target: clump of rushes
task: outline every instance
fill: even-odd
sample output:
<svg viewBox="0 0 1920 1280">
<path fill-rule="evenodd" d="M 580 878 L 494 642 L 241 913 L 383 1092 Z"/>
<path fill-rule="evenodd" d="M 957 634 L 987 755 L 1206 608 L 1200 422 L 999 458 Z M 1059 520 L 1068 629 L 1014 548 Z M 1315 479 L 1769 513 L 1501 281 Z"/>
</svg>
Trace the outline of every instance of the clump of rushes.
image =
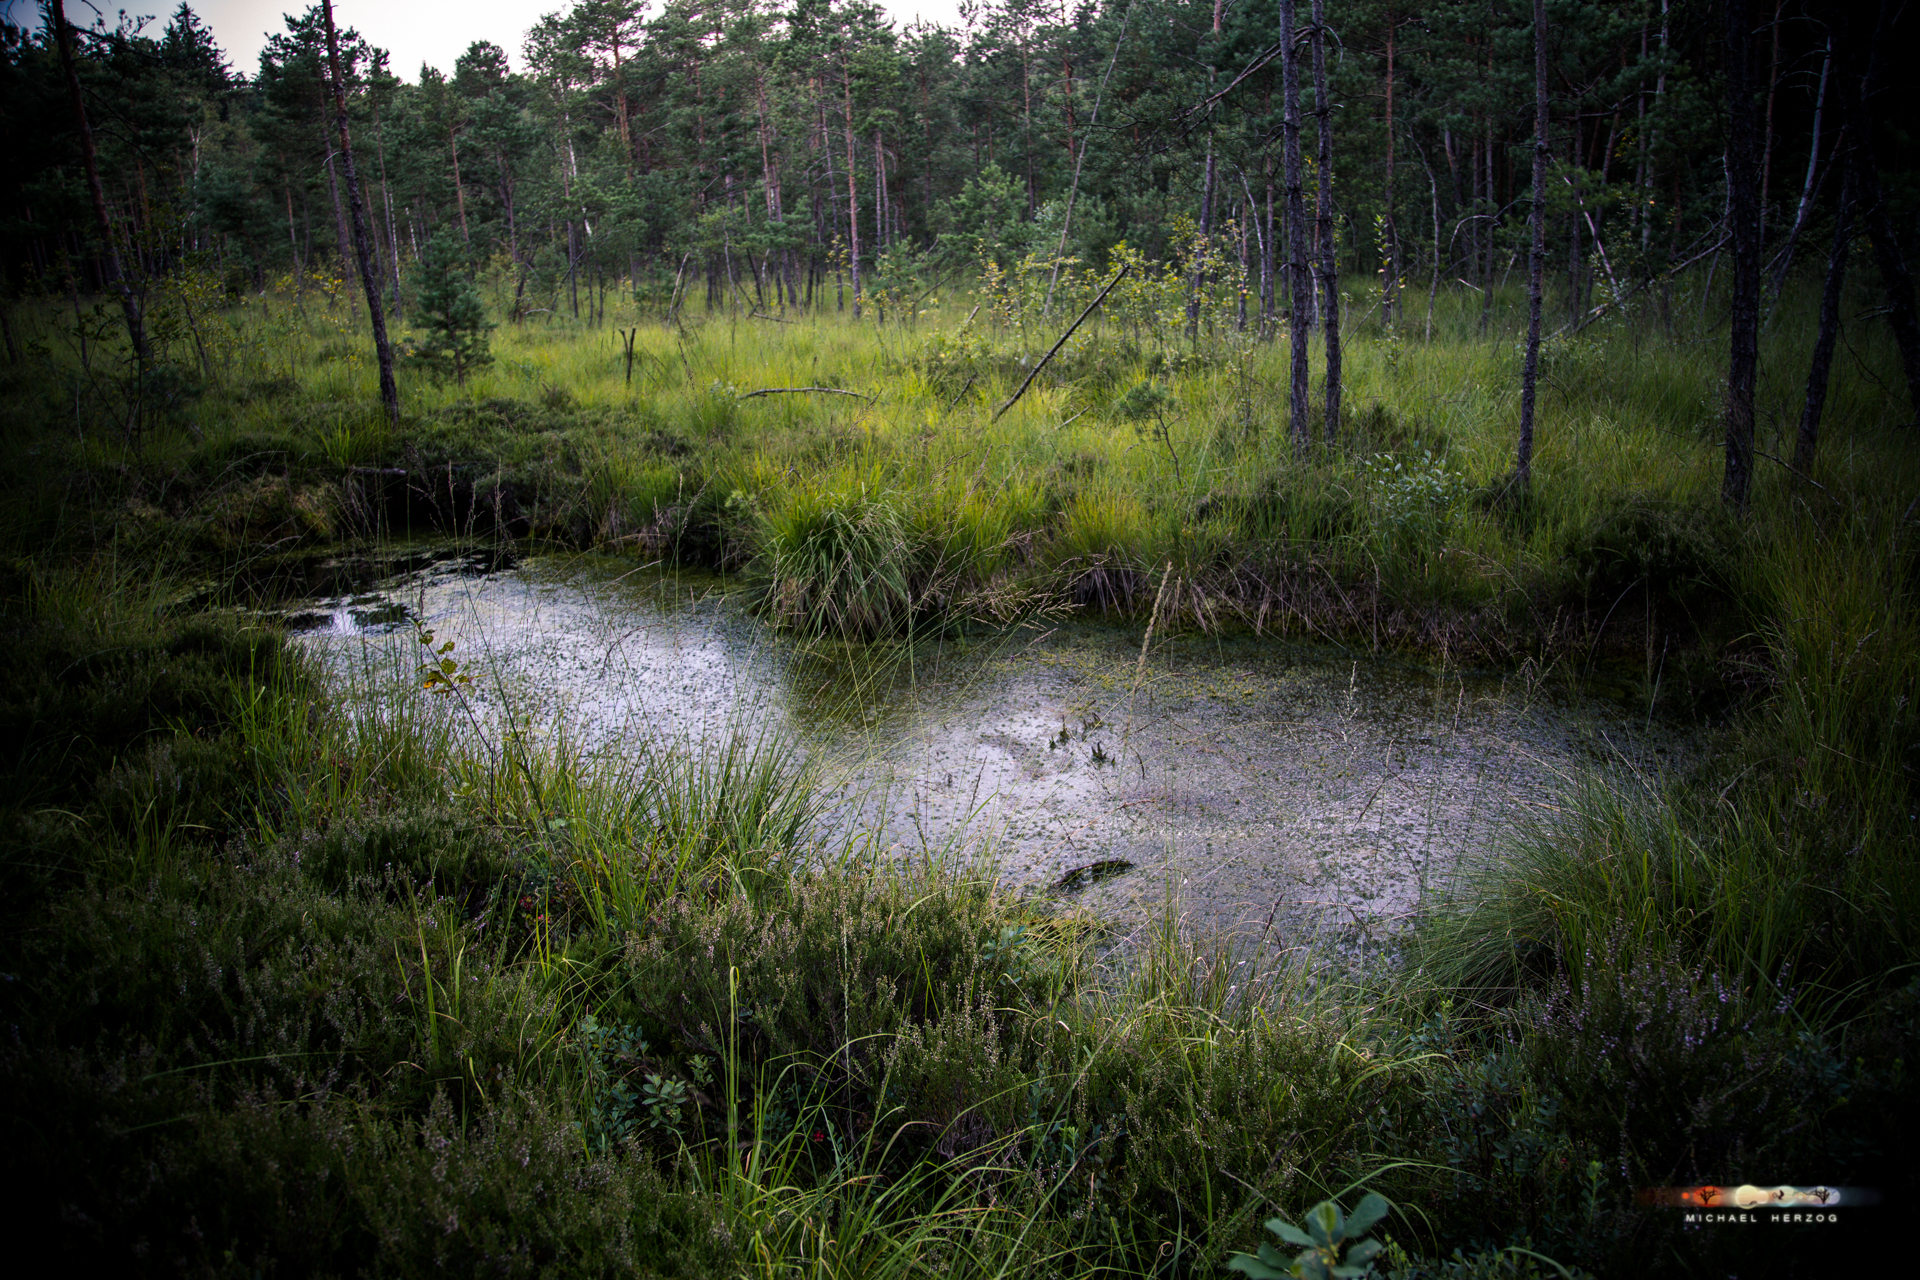
<svg viewBox="0 0 1920 1280">
<path fill-rule="evenodd" d="M 1066 580 L 1068 593 L 1075 606 L 1103 612 L 1127 609 L 1147 593 L 1147 577 L 1134 544 L 1137 534 L 1149 523 L 1145 506 L 1132 494 L 1104 484 L 1077 494 L 1066 508 L 1062 526 L 1051 547 Z"/>
<path fill-rule="evenodd" d="M 842 489 L 804 487 L 791 493 L 786 502 L 766 517 L 755 565 L 764 579 L 763 608 L 777 624 L 805 633 L 852 639 L 891 634 L 907 628 L 924 594 L 923 571 L 927 548 L 906 518 L 897 496 L 862 480 Z"/>
</svg>

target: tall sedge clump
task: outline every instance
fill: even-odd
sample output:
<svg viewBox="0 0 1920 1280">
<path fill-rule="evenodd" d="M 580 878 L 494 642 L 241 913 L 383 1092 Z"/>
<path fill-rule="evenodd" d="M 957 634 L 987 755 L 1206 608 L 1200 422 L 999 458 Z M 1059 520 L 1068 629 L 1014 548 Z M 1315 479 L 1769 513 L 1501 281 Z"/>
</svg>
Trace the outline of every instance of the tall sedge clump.
<svg viewBox="0 0 1920 1280">
<path fill-rule="evenodd" d="M 460 270 L 459 251 L 447 237 L 437 235 L 428 245 L 421 263 L 415 318 L 427 335 L 410 353 L 412 361 L 441 373 L 451 372 L 463 385 L 468 372 L 491 363 L 488 334 L 495 326 L 487 319 L 482 298 L 475 284 Z"/>
</svg>

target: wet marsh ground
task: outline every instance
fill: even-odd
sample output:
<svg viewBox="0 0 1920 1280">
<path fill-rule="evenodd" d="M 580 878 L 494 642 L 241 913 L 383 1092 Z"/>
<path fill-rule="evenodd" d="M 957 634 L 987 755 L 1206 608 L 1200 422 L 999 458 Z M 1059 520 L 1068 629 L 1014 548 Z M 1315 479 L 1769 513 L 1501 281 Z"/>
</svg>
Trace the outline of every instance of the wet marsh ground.
<svg viewBox="0 0 1920 1280">
<path fill-rule="evenodd" d="M 204 354 L 133 379 L 98 342 L 82 354 L 55 306 L 15 313 L 25 358 L 0 374 L 9 468 L 4 510 L 4 1020 L 5 1157 L 23 1214 L 55 1248 L 133 1270 L 661 1274 L 1212 1274 L 1274 1214 L 1378 1190 L 1394 1276 L 1546 1274 L 1536 1252 L 1594 1274 L 1826 1272 L 1836 1234 L 1797 1225 L 1691 1232 L 1637 1192 L 1692 1182 L 1877 1186 L 1891 1205 L 1920 1194 L 1903 1159 L 1917 1120 L 1903 1065 L 1920 1053 L 1920 881 L 1913 864 L 1920 632 L 1914 608 L 1916 466 L 1890 344 L 1860 298 L 1812 484 L 1768 466 L 1743 517 L 1717 504 L 1720 343 L 1698 295 L 1551 343 L 1532 497 L 1503 498 L 1517 381 L 1513 332 L 1478 333 L 1478 304 L 1442 298 L 1431 339 L 1355 325 L 1344 435 L 1295 457 L 1284 427 L 1284 347 L 1238 330 L 1224 298 L 1186 336 L 1179 281 L 1149 275 L 997 418 L 1053 329 L 1015 298 L 945 298 L 908 327 L 835 317 L 641 316 L 633 381 L 611 331 L 559 322 L 497 331 L 495 366 L 463 386 L 407 378 L 401 424 L 380 421 L 350 306 L 313 293 L 235 298 Z M 1762 448 L 1780 455 L 1812 329 L 1797 293 L 1765 339 Z M 1877 1230 L 1870 1213 L 1838 1227 L 1851 1247 Z M 428 659 L 457 682 L 417 687 Z"/>
</svg>

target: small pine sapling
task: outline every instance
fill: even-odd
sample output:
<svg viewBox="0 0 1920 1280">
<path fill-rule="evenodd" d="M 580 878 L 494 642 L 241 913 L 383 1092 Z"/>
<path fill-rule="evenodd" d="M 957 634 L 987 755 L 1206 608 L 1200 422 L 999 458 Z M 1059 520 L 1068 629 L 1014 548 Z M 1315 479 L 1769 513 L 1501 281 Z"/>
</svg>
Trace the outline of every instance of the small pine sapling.
<svg viewBox="0 0 1920 1280">
<path fill-rule="evenodd" d="M 468 372 L 491 363 L 488 334 L 495 326 L 487 319 L 481 295 L 472 280 L 461 269 L 459 250 L 447 236 L 436 236 L 429 242 L 418 273 L 419 289 L 414 314 L 427 336 L 408 350 L 409 361 L 443 375 L 450 371 L 463 386 Z"/>
</svg>

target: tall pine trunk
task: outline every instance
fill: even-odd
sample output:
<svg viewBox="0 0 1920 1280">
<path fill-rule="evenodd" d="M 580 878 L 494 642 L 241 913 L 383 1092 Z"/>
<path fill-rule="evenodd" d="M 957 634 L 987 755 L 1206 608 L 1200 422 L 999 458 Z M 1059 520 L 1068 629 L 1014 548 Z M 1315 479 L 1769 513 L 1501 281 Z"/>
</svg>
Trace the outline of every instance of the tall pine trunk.
<svg viewBox="0 0 1920 1280">
<path fill-rule="evenodd" d="M 1308 344 L 1309 338 L 1307 312 L 1312 294 L 1302 182 L 1301 116 L 1296 21 L 1296 0 L 1281 0 L 1281 24 L 1284 43 L 1283 71 L 1284 155 L 1291 308 L 1288 327 L 1291 362 L 1290 429 L 1296 448 L 1303 449 L 1310 441 Z"/>
<path fill-rule="evenodd" d="M 1533 0 L 1533 14 L 1535 57 L 1535 132 L 1532 174 L 1531 244 L 1529 268 L 1529 319 L 1522 378 L 1519 435 L 1514 476 L 1515 483 L 1523 489 L 1530 486 L 1533 449 L 1546 249 L 1546 190 L 1549 137 L 1549 104 L 1547 88 L 1547 32 L 1544 0 Z"/>
<path fill-rule="evenodd" d="M 400 415 L 399 402 L 378 279 L 378 264 L 372 252 L 349 133 L 346 93 L 341 68 L 331 0 L 322 0 L 340 154 L 342 160 L 351 222 L 352 237 L 364 293 L 369 311 L 377 359 L 382 400 L 390 421 L 397 423 Z"/>
<path fill-rule="evenodd" d="M 1843 182 L 1836 219 L 1835 232 L 1821 303 L 1818 334 L 1811 361 L 1805 400 L 1797 434 L 1793 466 L 1802 476 L 1811 472 L 1817 445 L 1820 424 L 1829 387 L 1832 361 L 1837 340 L 1846 266 L 1853 229 L 1852 221 L 1856 180 L 1853 166 L 1849 163 Z"/>
<path fill-rule="evenodd" d="M 1338 437 L 1342 395 L 1342 356 L 1340 332 L 1340 305 L 1333 208 L 1333 151 L 1325 51 L 1326 39 L 1325 0 L 1313 0 L 1313 68 L 1318 151 L 1319 183 L 1317 205 L 1317 225 L 1324 306 L 1322 312 L 1326 365 L 1324 395 L 1326 440 L 1331 444 Z"/>
<path fill-rule="evenodd" d="M 119 252 L 99 175 L 93 137 L 75 64 L 72 30 L 60 5 L 53 4 L 48 13 L 55 23 L 59 56 L 69 97 L 69 104 L 80 139 L 83 165 L 104 259 L 105 272 L 120 301 L 131 345 L 139 370 L 143 372 L 151 362 L 151 351 L 145 326 L 141 299 L 129 283 L 123 270 Z"/>
<path fill-rule="evenodd" d="M 857 321 L 861 316 L 862 288 L 855 155 L 855 139 L 851 89 L 850 64 L 843 53 L 842 60 L 846 150 L 846 170 L 849 207 L 848 211 L 850 272 L 853 295 L 852 317 Z"/>
<path fill-rule="evenodd" d="M 1757 183 L 1758 149 L 1751 61 L 1751 27 L 1750 0 L 1725 0 L 1725 56 L 1728 102 L 1728 156 L 1727 175 L 1732 240 L 1733 276 L 1722 498 L 1735 508 L 1744 510 L 1750 498 L 1754 457 L 1755 393 L 1760 282 L 1760 232 Z"/>
</svg>

